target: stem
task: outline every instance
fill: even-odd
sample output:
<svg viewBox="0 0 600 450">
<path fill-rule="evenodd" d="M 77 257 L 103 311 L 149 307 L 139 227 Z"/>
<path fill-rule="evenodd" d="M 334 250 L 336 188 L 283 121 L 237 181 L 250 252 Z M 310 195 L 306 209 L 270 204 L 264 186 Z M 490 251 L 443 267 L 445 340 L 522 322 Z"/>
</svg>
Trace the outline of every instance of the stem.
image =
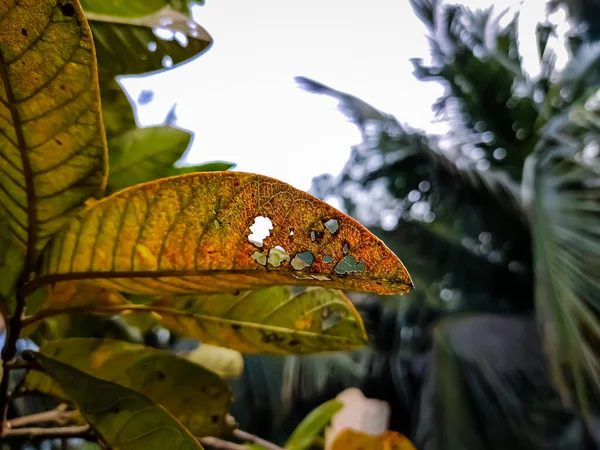
<svg viewBox="0 0 600 450">
<path fill-rule="evenodd" d="M 248 441 L 259 445 L 269 450 L 284 450 L 283 448 L 276 445 L 259 437 L 239 429 L 235 429 L 232 434 L 237 438 L 241 440 Z"/>
<path fill-rule="evenodd" d="M 59 425 L 64 425 L 68 422 L 72 415 L 73 412 L 67 411 L 68 405 L 63 403 L 53 410 L 13 419 L 7 422 L 5 426 L 9 429 L 12 429 L 38 423 L 49 422 L 53 422 Z"/>
<path fill-rule="evenodd" d="M 248 447 L 213 437 L 206 437 L 199 439 L 200 443 L 204 446 L 208 446 L 213 448 L 216 450 L 248 450 Z"/>
<path fill-rule="evenodd" d="M 90 432 L 90 425 L 84 425 L 82 426 L 73 426 L 49 428 L 28 428 L 4 429 L 3 438 L 9 438 L 26 437 L 31 439 L 38 438 L 49 439 L 72 438 L 78 437 L 90 439 L 94 439 Z"/>
<path fill-rule="evenodd" d="M 14 313 L 6 322 L 7 334 L 6 341 L 1 353 L 1 357 L 3 364 L 3 375 L 0 384 L 0 438 L 5 434 L 4 426 L 8 409 L 9 397 L 8 391 L 10 378 L 9 373 L 12 368 L 10 364 L 11 360 L 15 357 L 17 349 L 16 345 L 20 335 L 22 327 L 22 318 L 25 307 L 25 298 L 23 292 L 19 289 L 16 296 L 16 305 Z M 28 271 L 24 271 L 18 286 L 22 286 L 27 278 L 29 273 Z"/>
</svg>

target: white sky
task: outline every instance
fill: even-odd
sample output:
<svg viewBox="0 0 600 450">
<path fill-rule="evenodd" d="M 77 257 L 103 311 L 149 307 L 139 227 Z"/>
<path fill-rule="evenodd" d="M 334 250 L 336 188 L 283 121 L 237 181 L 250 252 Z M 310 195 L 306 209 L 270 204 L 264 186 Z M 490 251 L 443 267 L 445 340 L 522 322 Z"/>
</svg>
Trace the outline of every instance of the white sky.
<svg viewBox="0 0 600 450">
<path fill-rule="evenodd" d="M 194 17 L 214 38 L 214 45 L 208 52 L 188 64 L 142 80 L 124 80 L 134 100 L 142 89 L 154 89 L 154 101 L 139 108 L 139 118 L 143 125 L 161 122 L 173 103 L 177 103 L 178 125 L 196 133 L 188 158 L 190 164 L 213 160 L 225 160 L 237 163 L 237 170 L 273 176 L 304 190 L 309 189 L 312 177 L 325 173 L 337 174 L 346 162 L 352 145 L 359 142 L 360 134 L 336 109 L 337 102 L 327 97 L 310 94 L 296 87 L 293 78 L 298 75 L 306 76 L 357 96 L 414 127 L 431 128 L 431 104 L 442 92 L 441 87 L 433 83 L 419 83 L 412 75 L 411 57 L 427 57 L 428 53 L 424 27 L 412 11 L 408 0 L 305 0 L 301 2 L 286 0 L 208 0 L 206 5 L 195 9 Z M 468 5 L 484 7 L 491 2 L 484 0 L 469 0 Z M 514 4 L 515 0 L 496 1 L 497 6 Z M 531 3 L 543 4 L 543 0 L 530 0 Z"/>
</svg>

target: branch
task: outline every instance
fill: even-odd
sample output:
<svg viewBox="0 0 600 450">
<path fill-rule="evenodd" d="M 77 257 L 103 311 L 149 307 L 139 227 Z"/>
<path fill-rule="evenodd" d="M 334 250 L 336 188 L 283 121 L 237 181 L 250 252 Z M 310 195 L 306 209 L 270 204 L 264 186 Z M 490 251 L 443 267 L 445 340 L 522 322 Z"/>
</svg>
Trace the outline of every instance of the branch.
<svg viewBox="0 0 600 450">
<path fill-rule="evenodd" d="M 259 437 L 239 429 L 235 429 L 232 434 L 237 438 L 241 440 L 248 441 L 261 446 L 269 450 L 284 450 L 283 448 L 276 445 Z"/>
<path fill-rule="evenodd" d="M 94 439 L 94 437 L 90 432 L 90 425 L 84 425 L 82 426 L 72 426 L 48 428 L 27 428 L 5 429 L 3 433 L 3 438 L 7 439 L 14 438 L 24 438 L 22 437 L 33 439 L 37 438 L 48 439 L 73 438 L 77 437 L 90 439 Z"/>
<path fill-rule="evenodd" d="M 246 446 L 234 443 L 217 438 L 213 437 L 206 437 L 198 439 L 202 445 L 211 447 L 217 450 L 248 450 L 248 447 Z"/>
<path fill-rule="evenodd" d="M 71 411 L 67 411 L 68 405 L 63 403 L 53 410 L 21 417 L 10 420 L 6 424 L 7 430 L 34 424 L 48 422 L 52 422 L 61 425 L 66 425 L 74 413 Z"/>
<path fill-rule="evenodd" d="M 10 363 L 15 356 L 17 351 L 17 342 L 20 336 L 22 325 L 22 318 L 25 308 L 25 297 L 22 291 L 18 289 L 16 297 L 16 305 L 14 313 L 5 323 L 7 330 L 7 335 L 5 344 L 2 350 L 1 357 L 3 365 L 3 376 L 0 385 L 0 437 L 4 432 L 4 426 L 8 409 L 9 399 L 9 395 L 8 391 L 10 378 L 9 373 L 11 369 Z M 19 282 L 18 286 L 22 286 L 31 271 L 25 270 Z"/>
</svg>

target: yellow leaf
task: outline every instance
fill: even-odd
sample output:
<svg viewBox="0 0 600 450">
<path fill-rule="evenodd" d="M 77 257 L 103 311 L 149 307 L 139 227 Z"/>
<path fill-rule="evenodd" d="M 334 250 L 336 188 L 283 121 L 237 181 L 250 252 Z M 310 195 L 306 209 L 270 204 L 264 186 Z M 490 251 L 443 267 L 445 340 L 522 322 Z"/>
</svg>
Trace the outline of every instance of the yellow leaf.
<svg viewBox="0 0 600 450">
<path fill-rule="evenodd" d="M 330 450 L 416 450 L 408 438 L 395 431 L 388 431 L 376 436 L 371 435 L 350 429 L 347 429 L 338 434 Z"/>
<path fill-rule="evenodd" d="M 25 0 L 17 2 L 1 2 L 0 10 L 0 203 L 7 214 L 12 237 L 32 256 L 34 248 L 39 250 L 89 196 L 100 196 L 106 183 L 107 163 L 106 145 L 101 116 L 95 54 L 90 32 L 79 4 L 74 0 Z"/>
<path fill-rule="evenodd" d="M 153 402 L 145 396 L 123 386 L 91 376 L 64 363 L 41 354 L 28 351 L 24 353 L 25 358 L 32 360 L 51 378 L 55 381 L 109 446 L 116 450 L 157 450 L 174 449 L 199 450 L 203 448 L 194 437 L 163 407 Z"/>
<path fill-rule="evenodd" d="M 308 194 L 271 178 L 253 174 L 230 172 L 211 172 L 178 176 L 131 187 L 99 201 L 76 217 L 61 231 L 46 249 L 42 277 L 30 284 L 30 288 L 59 280 L 84 279 L 109 288 L 136 294 L 176 294 L 231 291 L 271 285 L 316 285 L 334 289 L 343 289 L 390 294 L 407 293 L 413 286 L 410 277 L 400 260 L 377 238 L 356 221 Z"/>
<path fill-rule="evenodd" d="M 158 300 L 152 305 L 161 317 L 163 325 L 182 335 L 195 338 L 203 342 L 229 348 L 244 353 L 311 353 L 353 349 L 367 344 L 366 333 L 360 316 L 348 298 L 340 292 L 321 288 L 313 288 L 294 295 L 287 286 L 275 286 L 254 291 L 244 291 L 237 294 L 224 294 L 164 297 Z"/>
<path fill-rule="evenodd" d="M 54 341 L 43 346 L 40 353 L 59 362 L 65 363 L 76 369 L 100 379 L 112 382 L 141 394 L 165 408 L 196 436 L 218 436 L 229 430 L 226 418 L 232 399 L 232 394 L 227 384 L 215 373 L 203 367 L 171 353 L 144 346 L 111 339 L 73 338 Z M 45 393 L 61 399 L 67 399 L 69 392 L 64 386 L 40 372 L 33 371 L 27 374 L 24 383 L 24 391 Z"/>
<path fill-rule="evenodd" d="M 118 305 L 128 303 L 126 299 L 117 291 L 100 287 L 86 282 L 59 282 L 52 286 L 44 299 L 40 309 L 62 310 L 68 308 L 77 308 L 90 307 L 90 313 L 93 313 L 94 308 L 110 305 Z"/>
<path fill-rule="evenodd" d="M 225 348 L 202 343 L 195 349 L 180 355 L 193 362 L 209 369 L 219 374 L 225 378 L 234 379 L 238 378 L 242 374 L 244 366 L 244 361 L 243 356 L 239 352 Z"/>
</svg>

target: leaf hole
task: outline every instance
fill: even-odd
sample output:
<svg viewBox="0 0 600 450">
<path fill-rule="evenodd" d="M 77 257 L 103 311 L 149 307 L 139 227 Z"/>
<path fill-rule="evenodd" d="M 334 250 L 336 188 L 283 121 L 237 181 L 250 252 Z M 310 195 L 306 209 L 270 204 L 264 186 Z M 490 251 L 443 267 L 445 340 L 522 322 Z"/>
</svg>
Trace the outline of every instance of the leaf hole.
<svg viewBox="0 0 600 450">
<path fill-rule="evenodd" d="M 345 274 L 355 272 L 365 272 L 365 262 L 356 262 L 353 256 L 347 254 L 344 259 L 338 262 L 334 269 L 338 274 Z"/>
<path fill-rule="evenodd" d="M 328 255 L 324 255 L 323 257 L 323 261 L 326 263 L 332 263 L 334 260 L 332 256 Z"/>
<path fill-rule="evenodd" d="M 289 236 L 293 236 L 294 234 L 294 228 L 290 228 L 289 235 Z"/>
<path fill-rule="evenodd" d="M 306 252 L 299 253 L 295 255 L 291 262 L 292 267 L 296 270 L 302 270 L 305 268 L 310 266 L 314 260 L 314 257 L 312 253 L 308 251 L 304 251 Z"/>
<path fill-rule="evenodd" d="M 260 264 L 264 266 L 267 264 L 267 257 L 263 253 L 256 251 L 255 250 L 251 256 L 251 257 Z"/>
<path fill-rule="evenodd" d="M 269 218 L 261 216 L 255 217 L 253 225 L 250 228 L 251 234 L 247 237 L 250 242 L 258 247 L 263 247 L 264 241 L 270 234 L 270 232 L 273 228 L 272 222 Z"/>
<path fill-rule="evenodd" d="M 268 263 L 275 267 L 279 267 L 283 261 L 290 261 L 290 257 L 288 253 L 280 246 L 276 246 L 270 250 L 268 259 Z"/>
<path fill-rule="evenodd" d="M 75 15 L 75 8 L 71 3 L 67 3 L 60 5 L 60 9 L 63 15 L 69 17 L 74 17 Z"/>
<path fill-rule="evenodd" d="M 346 254 L 348 253 L 349 249 L 348 243 L 345 243 L 343 247 L 343 253 Z"/>
<path fill-rule="evenodd" d="M 330 219 L 324 223 L 325 227 L 329 230 L 331 234 L 335 234 L 339 227 L 339 224 L 337 220 L 335 219 Z"/>
<path fill-rule="evenodd" d="M 316 239 L 316 233 L 313 231 L 311 231 L 310 234 L 311 241 L 313 241 L 313 243 Z"/>
</svg>

